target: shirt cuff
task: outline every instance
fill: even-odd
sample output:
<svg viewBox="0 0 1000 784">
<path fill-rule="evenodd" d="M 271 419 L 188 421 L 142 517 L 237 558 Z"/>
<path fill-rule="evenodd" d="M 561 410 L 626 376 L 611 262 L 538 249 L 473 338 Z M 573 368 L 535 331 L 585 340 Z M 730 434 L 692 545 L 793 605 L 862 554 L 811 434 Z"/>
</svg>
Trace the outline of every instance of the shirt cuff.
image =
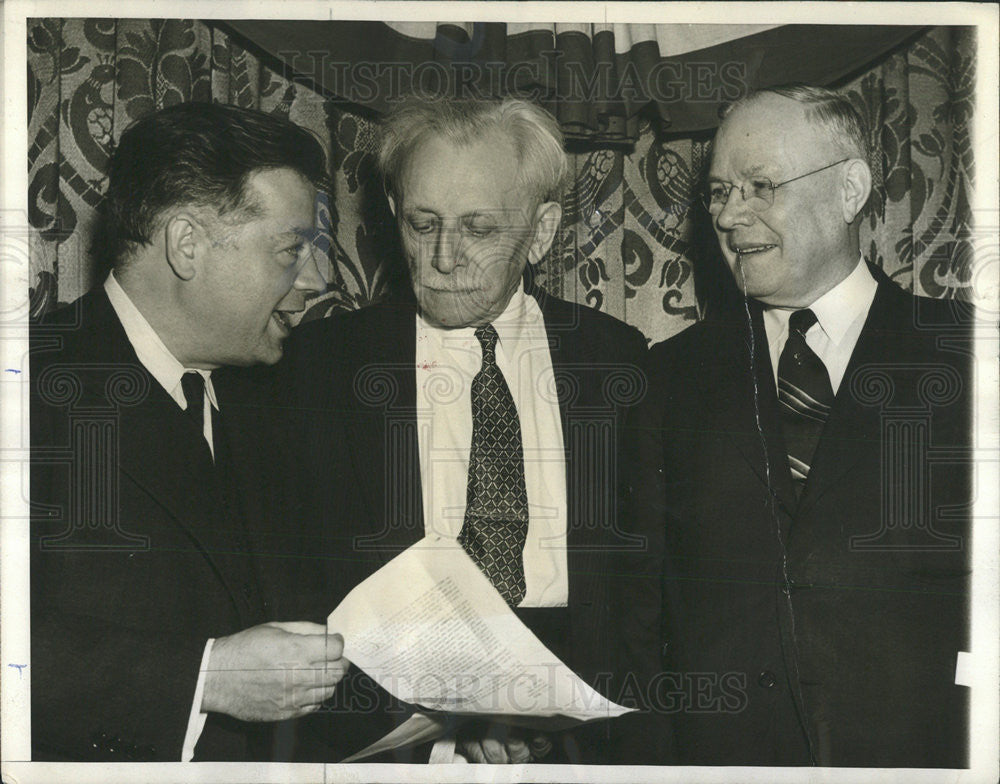
<svg viewBox="0 0 1000 784">
<path fill-rule="evenodd" d="M 181 762 L 188 762 L 193 759 L 195 747 L 203 730 L 208 715 L 200 710 L 202 701 L 209 659 L 215 639 L 209 639 L 206 644 L 200 666 L 198 679 L 182 748 Z"/>
</svg>

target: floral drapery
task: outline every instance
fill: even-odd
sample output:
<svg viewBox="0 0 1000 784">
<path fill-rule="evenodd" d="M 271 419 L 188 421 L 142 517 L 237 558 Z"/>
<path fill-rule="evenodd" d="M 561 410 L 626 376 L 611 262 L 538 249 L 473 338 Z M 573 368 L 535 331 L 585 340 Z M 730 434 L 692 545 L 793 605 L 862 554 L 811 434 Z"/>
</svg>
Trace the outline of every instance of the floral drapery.
<svg viewBox="0 0 1000 784">
<path fill-rule="evenodd" d="M 325 97 L 250 52 L 221 29 L 192 20 L 36 19 L 28 25 L 28 152 L 32 314 L 75 299 L 103 276 L 103 263 L 87 255 L 94 209 L 105 186 L 106 163 L 114 142 L 130 121 L 155 108 L 186 100 L 227 102 L 280 113 L 316 132 L 326 142 L 334 192 L 321 209 L 323 268 L 329 291 L 312 305 L 305 318 L 321 317 L 334 308 L 361 308 L 401 283 L 399 251 L 392 222 L 372 170 L 376 114 Z M 634 145 L 591 143 L 570 152 L 574 178 L 563 198 L 565 214 L 557 242 L 536 276 L 540 284 L 555 294 L 599 308 L 639 327 L 653 342 L 668 337 L 693 323 L 722 280 L 714 239 L 694 196 L 710 147 L 710 132 L 663 135 L 650 119 L 638 117 Z M 869 120 L 874 148 L 875 188 L 863 230 L 863 251 L 904 286 L 934 297 L 967 297 L 971 273 L 971 220 L 969 200 L 973 179 L 971 132 L 976 37 L 969 27 L 932 27 L 840 87 Z"/>
<path fill-rule="evenodd" d="M 567 139 L 599 143 L 636 143 L 642 115 L 659 131 L 686 133 L 715 128 L 721 106 L 742 96 L 751 89 L 792 81 L 827 84 L 877 57 L 921 30 L 917 27 L 889 26 L 570 23 L 307 21 L 239 20 L 222 24 L 321 92 L 382 114 L 406 93 L 438 97 L 477 97 L 515 94 L 539 102 L 557 118 Z"/>
</svg>

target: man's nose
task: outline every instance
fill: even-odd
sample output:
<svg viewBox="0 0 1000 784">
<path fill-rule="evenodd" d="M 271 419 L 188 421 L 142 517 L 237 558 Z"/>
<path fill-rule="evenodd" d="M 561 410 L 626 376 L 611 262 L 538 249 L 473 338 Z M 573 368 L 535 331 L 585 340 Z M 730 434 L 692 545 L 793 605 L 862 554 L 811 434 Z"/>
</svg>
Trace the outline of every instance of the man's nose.
<svg viewBox="0 0 1000 784">
<path fill-rule="evenodd" d="M 721 211 L 715 217 L 716 226 L 721 230 L 728 231 L 739 225 L 750 225 L 756 218 L 756 214 L 751 210 L 740 189 L 734 186 L 730 191 Z"/>
<path fill-rule="evenodd" d="M 432 250 L 432 265 L 438 272 L 449 275 L 460 262 L 460 238 L 457 229 L 447 224 L 442 224 L 438 229 L 432 240 L 433 244 Z"/>
<path fill-rule="evenodd" d="M 315 249 L 310 247 L 294 282 L 294 287 L 308 296 L 326 291 L 326 283 L 319 270 L 315 255 Z"/>
</svg>

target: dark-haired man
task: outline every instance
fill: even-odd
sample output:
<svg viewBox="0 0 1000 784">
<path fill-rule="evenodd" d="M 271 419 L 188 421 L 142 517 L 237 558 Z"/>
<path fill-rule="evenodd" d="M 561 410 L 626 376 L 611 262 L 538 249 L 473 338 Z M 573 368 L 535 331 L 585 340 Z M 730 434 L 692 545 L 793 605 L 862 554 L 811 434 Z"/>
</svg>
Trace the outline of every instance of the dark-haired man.
<svg viewBox="0 0 1000 784">
<path fill-rule="evenodd" d="M 310 253 L 318 179 L 325 170 L 324 152 L 312 135 L 285 119 L 229 106 L 191 103 L 175 106 L 144 117 L 125 130 L 112 160 L 99 237 L 114 269 L 103 284 L 34 327 L 31 335 L 32 541 L 31 557 L 32 759 L 155 761 L 271 759 L 266 722 L 304 715 L 328 698 L 344 670 L 340 640 L 316 624 L 264 624 L 270 613 L 254 559 L 254 488 L 241 479 L 235 463 L 243 457 L 242 423 L 256 411 L 213 371 L 223 367 L 276 363 L 293 314 L 303 309 L 306 296 L 324 286 Z"/>
<path fill-rule="evenodd" d="M 960 767 L 966 764 L 967 688 L 961 682 L 963 651 L 968 651 L 968 507 L 972 494 L 962 446 L 968 447 L 971 385 L 967 310 L 961 304 L 911 297 L 859 254 L 859 222 L 871 187 L 866 128 L 849 100 L 829 90 L 797 86 L 759 91 L 730 108 L 714 141 L 705 201 L 722 251 L 745 298 L 733 311 L 696 325 L 650 351 L 650 390 L 633 423 L 638 459 L 630 478 L 636 523 L 665 556 L 662 566 L 652 557 L 643 591 L 635 590 L 634 642 L 642 635 L 662 668 L 657 692 L 662 710 L 673 710 L 677 756 L 684 764 Z M 654 620 L 662 589 L 664 630 Z"/>
</svg>

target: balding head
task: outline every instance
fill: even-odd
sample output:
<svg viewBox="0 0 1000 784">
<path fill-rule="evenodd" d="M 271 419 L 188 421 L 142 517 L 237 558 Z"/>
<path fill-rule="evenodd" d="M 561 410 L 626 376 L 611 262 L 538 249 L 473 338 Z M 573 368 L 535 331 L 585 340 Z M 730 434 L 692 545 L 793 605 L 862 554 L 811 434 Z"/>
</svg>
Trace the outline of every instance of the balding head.
<svg viewBox="0 0 1000 784">
<path fill-rule="evenodd" d="M 826 135 L 833 146 L 845 157 L 859 158 L 870 163 L 869 128 L 848 97 L 829 89 L 801 84 L 759 89 L 727 107 L 723 117 L 728 116 L 739 109 L 757 102 L 783 98 L 792 101 L 802 107 L 804 117 Z"/>
</svg>

